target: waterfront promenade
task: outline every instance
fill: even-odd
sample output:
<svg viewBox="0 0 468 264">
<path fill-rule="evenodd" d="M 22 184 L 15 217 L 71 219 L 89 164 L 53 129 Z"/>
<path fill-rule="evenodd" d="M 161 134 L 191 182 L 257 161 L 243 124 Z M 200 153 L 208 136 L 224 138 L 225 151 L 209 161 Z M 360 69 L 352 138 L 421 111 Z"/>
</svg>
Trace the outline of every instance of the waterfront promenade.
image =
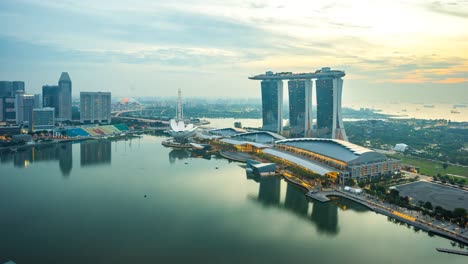
<svg viewBox="0 0 468 264">
<path fill-rule="evenodd" d="M 358 203 L 376 212 L 406 223 L 422 230 L 442 236 L 464 244 L 468 246 L 468 232 L 466 228 L 462 228 L 450 223 L 440 221 L 423 215 L 419 212 L 410 210 L 393 205 L 365 194 L 355 195 L 338 189 L 320 190 L 319 186 L 314 186 L 300 178 L 296 177 L 290 173 L 282 170 L 281 173 L 286 180 L 295 184 L 303 188 L 309 192 L 305 195 L 320 202 L 327 202 L 331 200 L 328 197 L 334 196 L 348 199 Z"/>
</svg>

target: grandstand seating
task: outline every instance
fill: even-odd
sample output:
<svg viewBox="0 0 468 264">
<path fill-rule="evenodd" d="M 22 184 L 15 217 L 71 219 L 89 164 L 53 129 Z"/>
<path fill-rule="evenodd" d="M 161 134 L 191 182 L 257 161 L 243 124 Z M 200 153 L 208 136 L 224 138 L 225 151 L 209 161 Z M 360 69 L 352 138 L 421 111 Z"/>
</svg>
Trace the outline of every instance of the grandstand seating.
<svg viewBox="0 0 468 264">
<path fill-rule="evenodd" d="M 114 125 L 114 126 L 121 131 L 128 131 L 129 129 L 127 125 L 125 124 L 118 124 Z"/>
<path fill-rule="evenodd" d="M 116 125 L 94 126 L 83 127 L 66 129 L 63 133 L 65 135 L 69 137 L 74 137 L 79 136 L 83 137 L 88 136 L 98 136 L 111 135 L 118 134 L 124 131 L 128 131 L 129 129 L 127 125 L 123 124 L 118 124 Z"/>
</svg>

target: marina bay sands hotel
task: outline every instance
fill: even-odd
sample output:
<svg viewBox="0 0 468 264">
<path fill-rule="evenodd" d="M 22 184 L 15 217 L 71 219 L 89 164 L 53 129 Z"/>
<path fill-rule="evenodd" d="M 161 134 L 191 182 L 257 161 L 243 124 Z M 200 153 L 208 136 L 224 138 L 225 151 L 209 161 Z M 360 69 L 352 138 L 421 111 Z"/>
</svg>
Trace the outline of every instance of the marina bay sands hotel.
<svg viewBox="0 0 468 264">
<path fill-rule="evenodd" d="M 274 73 L 269 71 L 264 74 L 254 76 L 248 78 L 254 80 L 261 80 L 263 127 L 264 130 L 281 133 L 283 129 L 282 125 L 283 91 L 283 80 L 288 80 L 289 109 L 290 133 L 290 137 L 309 137 L 339 139 L 347 141 L 348 140 L 344 129 L 341 110 L 341 102 L 343 82 L 342 77 L 346 75 L 343 71 L 331 70 L 328 66 L 313 73 L 296 73 L 286 72 Z M 317 99 L 317 118 L 316 127 L 313 126 L 312 103 L 312 89 L 314 80 Z"/>
</svg>

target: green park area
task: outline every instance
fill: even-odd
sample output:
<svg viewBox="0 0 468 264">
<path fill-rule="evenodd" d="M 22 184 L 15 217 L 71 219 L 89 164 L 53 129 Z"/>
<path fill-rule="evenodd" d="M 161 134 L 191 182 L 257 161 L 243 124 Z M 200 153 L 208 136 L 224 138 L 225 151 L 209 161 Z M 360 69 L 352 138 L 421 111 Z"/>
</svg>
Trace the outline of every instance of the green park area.
<svg viewBox="0 0 468 264">
<path fill-rule="evenodd" d="M 401 160 L 401 164 L 405 164 L 412 165 L 419 168 L 419 172 L 422 174 L 432 176 L 437 176 L 437 174 L 444 175 L 450 174 L 468 177 L 468 168 L 464 167 L 456 166 L 448 164 L 444 170 L 444 166 L 442 162 L 432 161 L 418 158 L 405 155 L 392 155 L 392 158 L 395 158 Z"/>
</svg>

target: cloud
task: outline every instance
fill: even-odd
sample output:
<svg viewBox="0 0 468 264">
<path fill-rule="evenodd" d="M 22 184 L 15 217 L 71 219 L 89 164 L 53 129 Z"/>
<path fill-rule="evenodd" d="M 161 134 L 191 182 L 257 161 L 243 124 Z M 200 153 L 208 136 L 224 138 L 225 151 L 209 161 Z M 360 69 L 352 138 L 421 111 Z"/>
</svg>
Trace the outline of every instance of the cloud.
<svg viewBox="0 0 468 264">
<path fill-rule="evenodd" d="M 309 71 L 328 66 L 346 71 L 349 82 L 358 80 L 376 87 L 383 87 L 382 83 L 410 83 L 451 85 L 468 75 L 468 55 L 462 52 L 468 43 L 468 32 L 458 16 L 438 15 L 446 11 L 465 12 L 466 0 L 453 3 L 442 1 L 431 3 L 433 11 L 424 0 L 400 1 L 352 1 L 315 2 L 295 0 L 288 1 L 270 0 L 261 1 L 213 0 L 167 1 L 133 0 L 130 6 L 127 1 L 116 0 L 110 5 L 103 1 L 82 0 L 77 1 L 17 0 L 0 1 L 0 56 L 3 62 L 0 66 L 0 73 L 27 72 L 23 69 L 37 68 L 46 69 L 45 65 L 58 65 L 50 68 L 56 71 L 59 67 L 102 70 L 103 66 L 118 70 L 125 69 L 133 73 L 124 78 L 137 78 L 157 84 L 160 79 L 153 79 L 140 73 L 149 74 L 153 71 L 169 73 L 170 71 L 204 73 L 218 76 L 221 71 L 226 82 L 235 83 L 247 93 L 252 84 L 244 80 L 246 76 L 267 70 L 282 71 Z M 211 94 L 219 86 L 207 78 L 192 84 L 205 94 Z M 111 75 L 116 78 L 115 87 L 124 86 L 117 80 L 123 76 Z"/>
<path fill-rule="evenodd" d="M 463 83 L 468 82 L 468 78 L 447 78 L 442 80 L 436 81 L 435 82 L 435 83 L 444 84 L 448 84 Z"/>
<path fill-rule="evenodd" d="M 461 0 L 463 1 L 434 1 L 430 3 L 427 4 L 428 9 L 434 12 L 452 16 L 468 19 L 468 1 L 467 1 Z"/>
</svg>

